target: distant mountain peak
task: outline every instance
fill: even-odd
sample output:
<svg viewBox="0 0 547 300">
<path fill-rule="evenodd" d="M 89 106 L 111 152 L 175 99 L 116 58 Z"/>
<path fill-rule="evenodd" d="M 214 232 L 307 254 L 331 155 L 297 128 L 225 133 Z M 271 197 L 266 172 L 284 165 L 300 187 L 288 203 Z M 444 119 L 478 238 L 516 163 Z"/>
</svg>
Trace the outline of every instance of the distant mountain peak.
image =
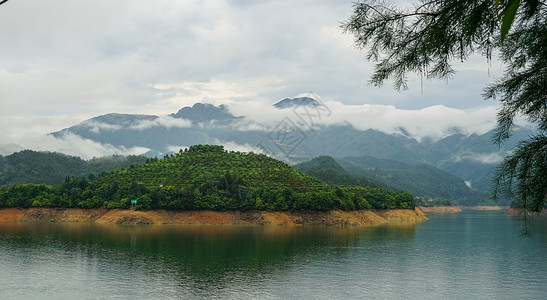
<svg viewBox="0 0 547 300">
<path fill-rule="evenodd" d="M 309 92 L 307 93 L 303 93 L 299 94 L 294 98 L 309 98 L 313 99 L 317 101 L 321 101 L 321 100 L 320 96 L 313 92 Z"/>
<path fill-rule="evenodd" d="M 300 94 L 293 98 L 285 98 L 274 104 L 274 107 L 281 109 L 297 106 L 310 106 L 314 107 L 321 106 L 320 97 L 316 94 L 312 92 Z"/>
<path fill-rule="evenodd" d="M 236 117 L 230 113 L 227 106 L 223 104 L 216 106 L 212 104 L 198 102 L 191 107 L 185 107 L 181 109 L 176 113 L 169 116 L 176 118 L 181 118 L 195 122 L 204 122 L 213 121 L 222 122 L 231 121 L 242 117 Z"/>
<path fill-rule="evenodd" d="M 97 122 L 107 124 L 116 124 L 116 125 L 129 123 L 141 121 L 146 120 L 154 120 L 158 118 L 158 117 L 154 115 L 134 114 L 108 113 L 110 114 L 99 115 L 101 116 L 94 117 L 83 122 L 80 124 L 88 124 Z"/>
</svg>

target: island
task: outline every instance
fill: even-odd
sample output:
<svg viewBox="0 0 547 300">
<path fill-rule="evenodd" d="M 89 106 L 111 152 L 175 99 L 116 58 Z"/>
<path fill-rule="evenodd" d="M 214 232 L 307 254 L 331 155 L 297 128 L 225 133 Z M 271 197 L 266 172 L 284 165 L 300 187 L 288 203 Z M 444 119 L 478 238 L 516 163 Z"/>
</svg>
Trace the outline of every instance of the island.
<svg viewBox="0 0 547 300">
<path fill-rule="evenodd" d="M 127 224 L 251 224 L 306 225 L 375 225 L 390 222 L 419 222 L 426 219 L 423 213 L 416 208 L 413 196 L 408 193 L 391 191 L 373 187 L 330 185 L 296 170 L 285 163 L 262 154 L 227 151 L 220 145 L 194 145 L 175 154 L 166 155 L 162 159 L 148 158 L 143 164 L 133 164 L 127 168 L 78 178 L 67 176 L 61 185 L 25 184 L 0 187 L 0 222 L 15 221 L 38 222 L 89 222 Z"/>
</svg>

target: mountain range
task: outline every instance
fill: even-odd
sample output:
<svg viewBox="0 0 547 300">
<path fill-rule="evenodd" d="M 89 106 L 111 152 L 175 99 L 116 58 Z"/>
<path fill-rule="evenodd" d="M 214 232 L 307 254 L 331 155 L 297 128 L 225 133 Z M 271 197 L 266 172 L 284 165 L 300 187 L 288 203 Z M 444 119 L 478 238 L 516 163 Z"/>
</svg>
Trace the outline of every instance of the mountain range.
<svg viewBox="0 0 547 300">
<path fill-rule="evenodd" d="M 438 169 L 462 179 L 470 190 L 479 193 L 487 193 L 496 166 L 516 143 L 530 135 L 532 130 L 522 127 L 516 127 L 512 138 L 500 147 L 491 143 L 492 131 L 482 134 L 466 134 L 457 130 L 438 140 L 426 138 L 419 140 L 405 134 L 405 129 L 401 128 L 400 133 L 386 133 L 375 129 L 359 130 L 349 122 L 330 125 L 312 123 L 317 115 L 330 113 L 317 96 L 304 97 L 286 98 L 274 104 L 275 108 L 287 112 L 287 116 L 274 125 L 266 125 L 260 124 L 244 116 L 234 116 L 226 105 L 215 106 L 211 104 L 197 103 L 190 107 L 185 107 L 168 116 L 163 116 L 132 114 L 108 114 L 92 118 L 71 127 L 52 133 L 56 137 L 72 134 L 104 144 L 125 148 L 138 147 L 149 149 L 144 155 L 151 157 L 164 155 L 195 144 L 221 144 L 232 150 L 261 152 L 291 163 L 303 162 L 318 156 L 327 155 L 338 159 L 341 166 L 348 170 L 354 169 L 356 164 L 365 169 L 374 170 L 369 172 L 355 171 L 363 176 L 376 177 L 377 181 L 386 182 L 389 172 L 382 175 L 382 170 L 387 170 L 388 161 L 413 164 L 414 168 L 429 168 Z"/>
</svg>

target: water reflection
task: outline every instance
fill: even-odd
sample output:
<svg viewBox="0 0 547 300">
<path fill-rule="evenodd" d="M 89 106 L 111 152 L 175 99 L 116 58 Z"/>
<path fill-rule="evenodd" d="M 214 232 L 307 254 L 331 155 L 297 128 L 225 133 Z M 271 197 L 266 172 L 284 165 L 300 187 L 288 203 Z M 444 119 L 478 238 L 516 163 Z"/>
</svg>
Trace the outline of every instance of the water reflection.
<svg viewBox="0 0 547 300">
<path fill-rule="evenodd" d="M 167 225 L 132 226 L 89 224 L 0 224 L 0 299 L 25 298 L 137 298 L 141 299 L 192 298 L 400 298 L 422 298 L 425 293 L 433 298 L 476 298 L 478 294 L 488 298 L 541 298 L 547 291 L 543 284 L 546 273 L 546 222 L 540 221 L 532 225 L 537 234 L 531 239 L 518 238 L 520 219 L 489 212 L 463 212 L 457 215 L 433 216 L 428 221 L 415 226 L 386 226 L 370 228 L 346 227 L 207 226 Z M 526 294 L 515 290 L 515 286 L 524 287 Z"/>
<path fill-rule="evenodd" d="M 82 253 L 91 260 L 104 257 L 130 261 L 145 261 L 155 265 L 159 268 L 170 269 L 180 274 L 189 274 L 206 278 L 217 278 L 237 270 L 244 273 L 253 273 L 286 265 L 285 262 L 292 261 L 296 256 L 305 261 L 305 256 L 317 252 L 318 248 L 332 247 L 342 254 L 352 247 L 362 247 L 368 245 L 362 240 L 374 240 L 381 236 L 399 241 L 411 239 L 414 233 L 414 226 L 365 228 L 349 227 L 342 228 L 330 227 L 236 226 L 172 225 L 133 226 L 90 224 L 13 224 L 0 224 L 1 235 L 3 243 L 10 243 L 12 247 L 23 249 L 27 254 L 45 247 L 70 252 L 76 251 Z"/>
</svg>

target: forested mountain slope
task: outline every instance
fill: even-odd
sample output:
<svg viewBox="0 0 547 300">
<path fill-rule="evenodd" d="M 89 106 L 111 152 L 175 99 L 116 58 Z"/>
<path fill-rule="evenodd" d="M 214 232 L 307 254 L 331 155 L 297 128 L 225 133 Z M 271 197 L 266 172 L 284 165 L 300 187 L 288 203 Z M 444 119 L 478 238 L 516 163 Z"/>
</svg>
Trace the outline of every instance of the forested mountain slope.
<svg viewBox="0 0 547 300">
<path fill-rule="evenodd" d="M 368 156 L 362 156 L 358 157 L 345 157 L 336 160 L 349 173 L 357 177 L 365 177 L 386 187 L 408 192 L 418 197 L 433 198 L 438 198 L 448 200 L 455 204 L 462 205 L 477 205 L 477 203 L 488 201 L 488 195 L 477 193 L 467 186 L 463 179 L 425 163 L 408 163 L 384 159 L 380 159 Z"/>
<path fill-rule="evenodd" d="M 81 179 L 68 177 L 63 184 L 55 186 L 37 185 L 4 186 L 0 188 L 0 207 L 28 207 L 37 206 L 94 208 L 98 207 L 113 208 L 128 208 L 133 200 L 138 200 L 137 209 L 207 210 L 321 210 L 340 209 L 347 210 L 377 208 L 414 208 L 413 196 L 407 193 L 389 191 L 384 189 L 353 186 L 333 186 L 298 171 L 281 161 L 260 154 L 225 151 L 223 146 L 205 145 L 196 145 L 175 154 L 167 155 L 162 159 L 150 158 L 143 164 L 133 164 L 129 168 L 110 172 L 104 172 Z"/>
<path fill-rule="evenodd" d="M 147 157 L 139 156 L 131 156 L 114 155 L 105 157 L 95 158 L 86 161 L 80 158 L 59 153 L 25 150 L 6 156 L 0 156 L 0 185 L 33 183 L 40 184 L 61 184 L 64 180 L 66 176 L 81 177 L 85 176 L 91 173 L 99 173 L 105 171 L 111 171 L 127 167 L 133 164 L 143 163 Z"/>
<path fill-rule="evenodd" d="M 487 199 L 487 195 L 477 193 L 468 187 L 462 179 L 425 163 L 405 163 L 392 160 L 374 158 L 367 156 L 338 158 L 334 159 L 327 156 L 321 156 L 306 162 L 296 164 L 294 168 L 329 183 L 358 185 L 363 186 L 374 186 L 392 190 L 408 192 L 420 198 L 431 198 L 462 205 L 474 205 Z"/>
</svg>

